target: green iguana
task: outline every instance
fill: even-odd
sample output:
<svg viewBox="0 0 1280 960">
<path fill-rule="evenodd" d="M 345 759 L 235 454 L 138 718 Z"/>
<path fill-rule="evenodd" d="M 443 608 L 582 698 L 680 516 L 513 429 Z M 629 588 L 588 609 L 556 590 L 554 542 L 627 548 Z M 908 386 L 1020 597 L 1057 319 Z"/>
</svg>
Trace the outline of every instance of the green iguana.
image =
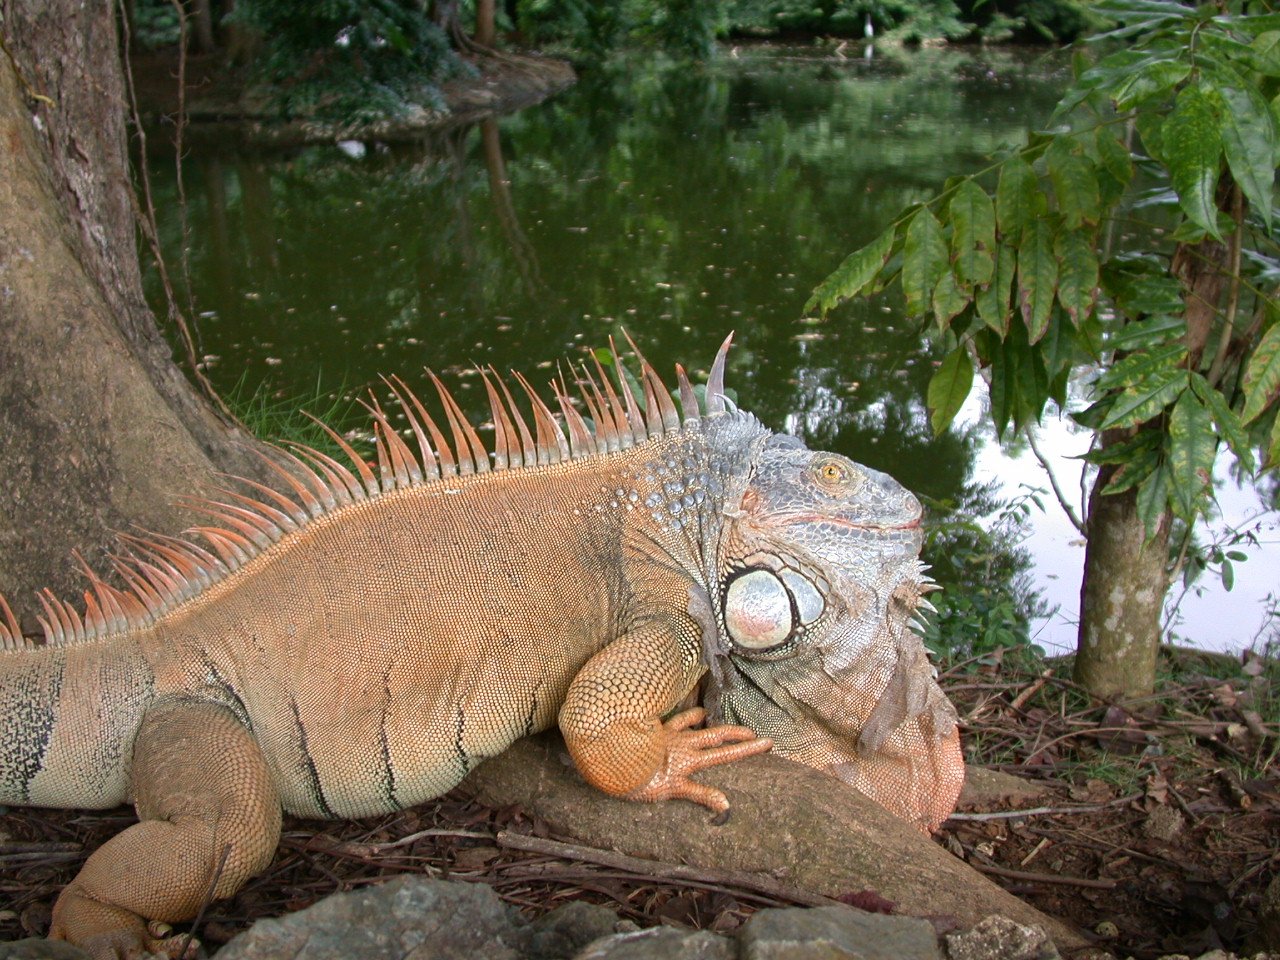
<svg viewBox="0 0 1280 960">
<path fill-rule="evenodd" d="M 560 418 L 517 376 L 533 407 L 532 431 L 501 380 L 485 375 L 495 434 L 492 457 L 436 377 L 451 441 L 398 379 L 388 381 L 417 444 L 415 453 L 373 401 L 377 463 L 369 466 L 335 433 L 352 466 L 300 445 L 281 450 L 276 468 L 289 497 L 256 483 L 253 497 L 227 491 L 223 502 L 191 501 L 218 525 L 194 528 L 205 545 L 162 536 L 127 536 L 114 566 L 128 588 L 118 590 L 90 572 L 84 614 L 48 593 L 41 597 L 45 644 L 25 640 L 6 604 L 0 632 L 0 803 L 101 809 L 132 800 L 140 820 L 95 851 L 54 907 L 51 935 L 81 944 L 96 958 L 180 950 L 165 924 L 191 918 L 208 895 L 230 896 L 274 857 L 284 812 L 311 818 L 362 817 L 410 807 L 452 788 L 477 764 L 523 736 L 558 724 L 581 776 L 608 794 L 639 801 L 685 798 L 727 812 L 728 798 L 688 774 L 769 749 L 835 774 L 923 829 L 935 829 L 953 808 L 964 775 L 954 712 L 938 685 L 910 619 L 924 602 L 919 502 L 889 477 L 769 430 L 723 398 L 726 342 L 711 370 L 702 409 L 683 369 L 677 368 L 681 416 L 659 377 L 642 357 L 638 389 L 581 368 L 579 412 L 563 378 L 554 385 Z M 702 679 L 712 725 L 700 730 L 704 709 L 679 709 Z"/>
</svg>

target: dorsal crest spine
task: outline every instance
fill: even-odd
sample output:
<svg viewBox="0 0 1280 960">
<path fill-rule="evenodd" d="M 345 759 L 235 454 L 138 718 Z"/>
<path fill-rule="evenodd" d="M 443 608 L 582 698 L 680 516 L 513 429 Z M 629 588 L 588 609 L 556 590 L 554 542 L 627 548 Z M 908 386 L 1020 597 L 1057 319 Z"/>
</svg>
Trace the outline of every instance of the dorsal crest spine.
<svg viewBox="0 0 1280 960">
<path fill-rule="evenodd" d="M 643 406 L 619 365 L 616 390 L 595 353 L 590 353 L 594 371 L 585 362 L 561 371 L 551 384 L 559 419 L 522 374 L 513 374 L 533 410 L 532 430 L 503 379 L 494 370 L 480 370 L 491 409 L 495 440 L 490 453 L 450 392 L 431 371 L 427 374 L 439 395 L 452 442 L 419 399 L 397 376 L 383 379 L 416 440 L 416 452 L 404 441 L 375 397 L 363 403 L 372 416 L 376 465 L 369 464 L 339 432 L 317 420 L 350 463 L 290 440 L 261 456 L 280 478 L 287 494 L 245 478 L 230 478 L 258 493 L 256 498 L 222 487 L 220 501 L 187 498 L 181 504 L 218 522 L 187 529 L 205 543 L 147 532 L 117 534 L 122 550 L 109 559 L 127 589 L 111 586 L 75 555 L 90 584 L 83 597 L 84 614 L 46 590 L 36 595 L 44 614 L 38 617 L 48 646 L 91 642 L 146 626 L 204 591 L 309 522 L 388 493 L 482 473 L 534 468 L 621 451 L 700 423 L 704 417 L 724 412 L 724 368 L 732 334 L 722 344 L 709 373 L 705 410 L 700 409 L 685 369 L 677 365 L 676 376 L 683 418 L 677 411 L 667 387 L 628 334 L 627 339 L 639 363 Z M 32 649 L 35 645 L 23 637 L 12 609 L 0 595 L 0 651 Z M 571 386 L 588 413 L 579 413 Z"/>
</svg>

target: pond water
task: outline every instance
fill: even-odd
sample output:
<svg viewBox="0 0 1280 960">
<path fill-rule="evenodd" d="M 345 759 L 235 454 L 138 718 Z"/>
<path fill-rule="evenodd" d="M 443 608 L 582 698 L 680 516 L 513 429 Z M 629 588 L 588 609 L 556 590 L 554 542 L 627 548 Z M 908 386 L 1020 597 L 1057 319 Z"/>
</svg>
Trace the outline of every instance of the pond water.
<svg viewBox="0 0 1280 960">
<path fill-rule="evenodd" d="M 741 48 L 704 67 L 639 57 L 597 69 L 554 100 L 496 120 L 392 144 L 353 142 L 262 154 L 214 140 L 195 140 L 182 166 L 185 216 L 171 154 L 150 157 L 162 248 L 184 302 L 189 282 L 201 366 L 218 390 L 294 404 L 310 396 L 351 394 L 394 372 L 415 383 L 423 365 L 444 374 L 476 421 L 487 415 L 474 364 L 519 369 L 536 383 L 550 378 L 555 362 L 626 328 L 665 376 L 676 362 L 704 372 L 726 332 L 737 331 L 727 379 L 743 404 L 770 425 L 889 473 L 935 502 L 975 502 L 974 488 L 1004 479 L 1004 497 L 1018 493 L 1015 465 L 974 425 L 932 438 L 921 398 L 941 354 L 891 299 L 847 305 L 821 324 L 801 312 L 809 292 L 849 251 L 873 238 L 899 208 L 936 190 L 949 173 L 977 169 L 988 155 L 1048 116 L 1066 79 L 1063 59 L 1028 53 L 948 50 L 844 59 L 801 50 Z M 1031 582 L 1064 610 L 1037 626 L 1039 643 L 1070 648 L 1083 552 L 1037 513 Z M 1183 632 L 1215 647 L 1245 641 L 1257 630 L 1265 586 L 1210 595 L 1211 620 Z M 162 293 L 153 271 L 148 290 L 161 314 Z"/>
</svg>

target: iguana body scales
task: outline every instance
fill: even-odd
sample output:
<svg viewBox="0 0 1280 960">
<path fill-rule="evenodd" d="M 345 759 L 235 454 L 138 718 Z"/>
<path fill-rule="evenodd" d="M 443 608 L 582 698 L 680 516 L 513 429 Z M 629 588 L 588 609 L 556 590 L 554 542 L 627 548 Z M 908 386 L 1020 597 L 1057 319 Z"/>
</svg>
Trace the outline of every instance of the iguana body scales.
<svg viewBox="0 0 1280 960">
<path fill-rule="evenodd" d="M 534 409 L 531 429 L 503 385 L 486 376 L 496 429 L 492 458 L 445 389 L 439 388 L 450 438 L 397 381 L 390 384 L 408 421 L 413 450 L 375 404 L 376 466 L 348 451 L 351 467 L 302 446 L 285 453 L 278 468 L 289 497 L 260 486 L 251 497 L 229 491 L 223 503 L 192 502 L 215 518 L 196 542 L 131 536 L 115 566 L 131 588 L 113 588 L 92 574 L 84 615 L 51 595 L 42 596 L 47 646 L 21 639 L 11 613 L 0 638 L 0 803 L 101 808 L 132 799 L 142 820 L 97 850 L 57 903 L 53 931 L 105 957 L 172 948 L 146 922 L 189 919 L 217 876 L 217 895 L 228 895 L 271 860 L 283 811 L 325 819 L 395 811 L 441 794 L 519 737 L 559 724 L 580 772 L 603 791 L 633 800 L 687 798 L 724 811 L 725 796 L 688 778 L 690 772 L 770 748 L 833 772 L 925 828 L 935 827 L 953 806 L 962 773 L 952 711 L 935 684 L 909 619 L 922 600 L 917 501 L 890 479 L 835 455 L 814 453 L 724 403 L 722 349 L 701 410 L 683 371 L 678 371 L 683 418 L 647 362 L 638 398 L 624 379 L 616 392 L 600 369 L 579 375 L 583 414 L 558 383 L 559 421 L 522 380 Z M 704 677 L 715 726 L 695 731 L 701 710 L 674 714 Z"/>
</svg>

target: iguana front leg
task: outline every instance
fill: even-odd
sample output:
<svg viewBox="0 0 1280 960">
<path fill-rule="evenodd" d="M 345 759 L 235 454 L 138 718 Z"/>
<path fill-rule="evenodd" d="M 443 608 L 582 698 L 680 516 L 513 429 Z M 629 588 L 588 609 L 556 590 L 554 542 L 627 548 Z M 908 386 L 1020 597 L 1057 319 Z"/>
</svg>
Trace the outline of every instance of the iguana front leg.
<svg viewBox="0 0 1280 960">
<path fill-rule="evenodd" d="M 150 708 L 135 740 L 131 776 L 139 821 L 96 850 L 54 906 L 50 937 L 65 939 L 88 950 L 94 960 L 132 959 L 154 953 L 176 957 L 187 937 L 168 937 L 146 921 L 174 922 L 193 918 L 207 897 L 219 898 L 231 895 L 270 863 L 279 842 L 282 808 L 258 743 L 227 707 L 206 701 L 172 698 Z"/>
<path fill-rule="evenodd" d="M 627 799 L 650 802 L 676 798 L 688 799 L 723 813 L 730 805 L 723 791 L 689 780 L 690 773 L 769 750 L 773 742 L 742 726 L 722 726 L 698 730 L 688 729 L 706 717 L 702 708 L 690 709 L 663 720 L 688 694 L 703 671 L 700 653 L 701 627 L 690 617 L 681 613 L 657 614 L 617 639 L 591 658 L 572 681 L 559 715 L 559 725 L 578 770 L 587 781 L 604 792 Z"/>
</svg>

